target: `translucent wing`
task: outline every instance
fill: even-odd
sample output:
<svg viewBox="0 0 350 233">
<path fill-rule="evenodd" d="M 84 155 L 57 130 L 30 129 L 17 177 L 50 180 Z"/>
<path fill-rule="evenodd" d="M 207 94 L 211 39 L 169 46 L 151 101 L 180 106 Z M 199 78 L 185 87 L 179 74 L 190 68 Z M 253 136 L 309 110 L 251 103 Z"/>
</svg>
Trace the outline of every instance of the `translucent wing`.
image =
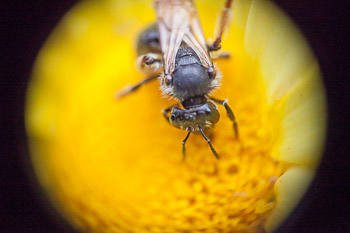
<svg viewBox="0 0 350 233">
<path fill-rule="evenodd" d="M 184 42 L 195 51 L 204 66 L 208 68 L 213 66 L 212 62 L 206 47 L 206 41 L 201 27 L 196 9 L 192 1 L 190 0 L 155 0 L 155 7 L 157 18 L 160 41 L 163 56 L 164 68 L 165 74 L 171 74 L 175 68 L 175 60 L 177 52 L 182 42 Z"/>
</svg>

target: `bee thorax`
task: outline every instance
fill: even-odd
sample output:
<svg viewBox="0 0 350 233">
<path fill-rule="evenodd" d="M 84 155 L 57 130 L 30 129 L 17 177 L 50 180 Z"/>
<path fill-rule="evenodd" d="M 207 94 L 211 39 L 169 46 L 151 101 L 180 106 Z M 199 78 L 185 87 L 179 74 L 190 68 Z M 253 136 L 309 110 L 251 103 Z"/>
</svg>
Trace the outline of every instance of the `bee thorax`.
<svg viewBox="0 0 350 233">
<path fill-rule="evenodd" d="M 196 54 L 191 48 L 187 47 L 183 47 L 179 49 L 175 61 L 176 65 L 172 75 L 173 79 L 173 83 L 172 87 L 173 91 L 173 96 L 181 100 L 183 100 L 189 97 L 205 95 L 209 93 L 213 88 L 214 85 L 212 83 L 214 79 L 210 79 L 207 68 L 203 66 L 199 58 Z"/>
</svg>

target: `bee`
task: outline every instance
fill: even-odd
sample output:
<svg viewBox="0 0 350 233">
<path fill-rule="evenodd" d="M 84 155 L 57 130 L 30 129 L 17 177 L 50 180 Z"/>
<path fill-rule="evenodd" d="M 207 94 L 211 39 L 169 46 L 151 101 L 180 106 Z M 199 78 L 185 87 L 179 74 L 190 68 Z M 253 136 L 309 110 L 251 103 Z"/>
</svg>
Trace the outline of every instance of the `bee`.
<svg viewBox="0 0 350 233">
<path fill-rule="evenodd" d="M 231 8 L 233 0 L 226 0 L 225 5 L 220 15 L 217 34 L 213 43 L 207 43 L 202 30 L 197 12 L 192 0 L 154 0 L 154 6 L 157 18 L 156 24 L 153 24 L 141 33 L 138 38 L 137 47 L 138 57 L 136 63 L 137 68 L 148 77 L 137 84 L 128 86 L 121 90 L 116 95 L 117 99 L 136 90 L 141 86 L 156 79 L 160 79 L 162 93 L 176 98 L 180 102 L 161 111 L 166 119 L 173 127 L 188 131 L 187 135 L 182 142 L 182 147 L 183 159 L 186 154 L 185 144 L 191 133 L 200 133 L 207 142 L 214 156 L 219 160 L 219 155 L 211 144 L 210 140 L 205 134 L 206 130 L 211 128 L 218 122 L 220 115 L 216 103 L 225 107 L 228 117 L 232 121 L 235 134 L 238 138 L 238 129 L 234 114 L 226 100 L 218 100 L 208 95 L 220 84 L 221 75 L 211 59 L 228 58 L 227 54 L 223 53 L 215 56 L 211 56 L 211 52 L 220 50 L 221 46 L 221 40 L 224 30 L 228 28 L 231 12 Z"/>
</svg>

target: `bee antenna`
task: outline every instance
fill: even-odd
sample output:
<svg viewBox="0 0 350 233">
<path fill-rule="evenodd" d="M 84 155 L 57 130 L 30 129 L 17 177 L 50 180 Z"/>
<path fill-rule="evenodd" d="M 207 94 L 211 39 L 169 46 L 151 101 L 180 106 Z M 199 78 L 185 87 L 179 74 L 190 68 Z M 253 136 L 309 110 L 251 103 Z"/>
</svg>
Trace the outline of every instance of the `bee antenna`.
<svg viewBox="0 0 350 233">
<path fill-rule="evenodd" d="M 190 130 L 189 128 L 187 136 L 185 138 L 182 143 L 183 147 L 183 151 L 182 149 L 183 155 L 183 162 L 185 160 L 186 154 L 185 144 L 191 132 L 191 128 Z"/>
<path fill-rule="evenodd" d="M 216 151 L 213 147 L 211 143 L 210 144 L 210 139 L 206 137 L 201 127 L 199 127 L 200 131 L 202 135 L 209 145 L 211 150 L 216 158 L 218 159 L 220 158 Z"/>
</svg>

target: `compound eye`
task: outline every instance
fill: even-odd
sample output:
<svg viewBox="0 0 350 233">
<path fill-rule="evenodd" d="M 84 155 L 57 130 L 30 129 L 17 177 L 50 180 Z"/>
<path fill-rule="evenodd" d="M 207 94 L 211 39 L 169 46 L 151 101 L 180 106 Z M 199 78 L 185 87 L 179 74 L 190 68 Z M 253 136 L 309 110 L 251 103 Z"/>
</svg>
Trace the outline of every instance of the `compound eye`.
<svg viewBox="0 0 350 233">
<path fill-rule="evenodd" d="M 164 83 L 168 86 L 172 84 L 172 79 L 171 75 L 167 74 L 169 75 L 165 75 L 164 79 Z"/>
<path fill-rule="evenodd" d="M 212 67 L 210 67 L 207 72 L 210 79 L 215 79 L 216 75 L 216 72 L 214 68 Z"/>
</svg>

